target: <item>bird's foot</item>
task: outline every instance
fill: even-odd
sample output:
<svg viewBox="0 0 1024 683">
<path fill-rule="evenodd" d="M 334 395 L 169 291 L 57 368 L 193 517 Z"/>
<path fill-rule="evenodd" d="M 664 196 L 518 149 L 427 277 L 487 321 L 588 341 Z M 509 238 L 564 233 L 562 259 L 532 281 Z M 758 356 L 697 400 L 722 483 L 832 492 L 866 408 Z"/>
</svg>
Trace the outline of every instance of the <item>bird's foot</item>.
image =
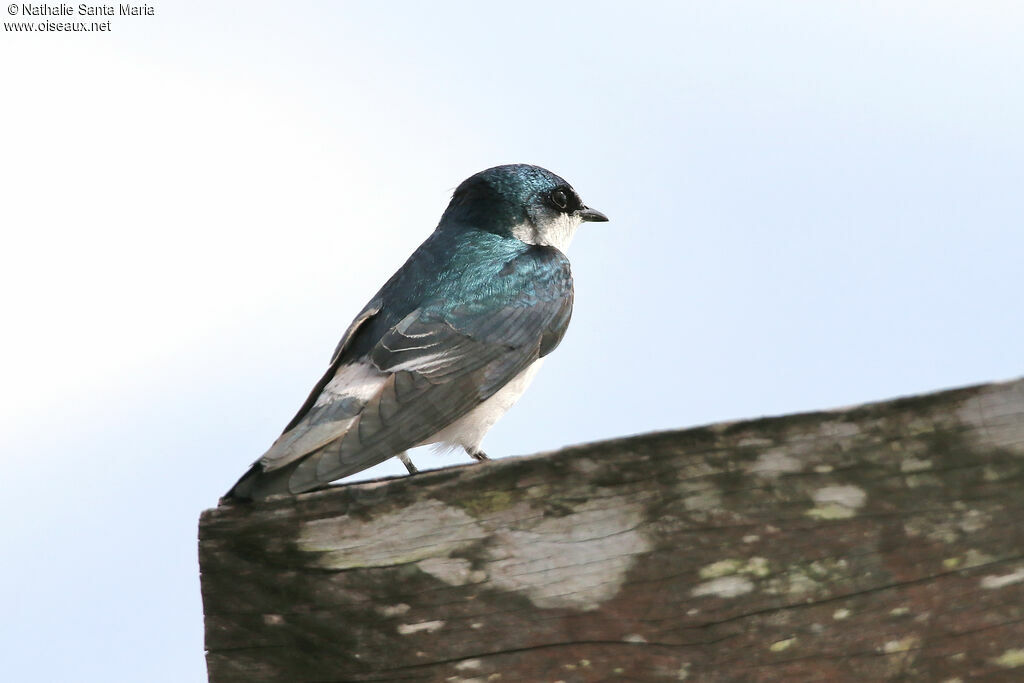
<svg viewBox="0 0 1024 683">
<path fill-rule="evenodd" d="M 398 459 L 404 464 L 407 469 L 409 474 L 415 474 L 419 472 L 419 471 L 408 456 L 407 452 L 403 451 L 397 455 Z"/>
<path fill-rule="evenodd" d="M 480 450 L 474 451 L 468 451 L 469 455 L 476 460 L 480 462 L 490 460 L 489 456 L 484 452 Z"/>
</svg>

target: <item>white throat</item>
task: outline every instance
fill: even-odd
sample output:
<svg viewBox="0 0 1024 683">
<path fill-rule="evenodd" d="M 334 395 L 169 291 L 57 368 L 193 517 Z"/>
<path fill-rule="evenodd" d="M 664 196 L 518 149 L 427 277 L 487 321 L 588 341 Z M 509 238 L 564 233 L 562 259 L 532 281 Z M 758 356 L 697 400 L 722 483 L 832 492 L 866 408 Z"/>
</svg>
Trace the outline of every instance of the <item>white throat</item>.
<svg viewBox="0 0 1024 683">
<path fill-rule="evenodd" d="M 566 252 L 576 232 L 582 221 L 578 216 L 559 214 L 556 218 L 539 226 L 529 222 L 521 223 L 512 228 L 512 235 L 522 241 L 529 244 L 555 247 L 558 251 Z"/>
</svg>

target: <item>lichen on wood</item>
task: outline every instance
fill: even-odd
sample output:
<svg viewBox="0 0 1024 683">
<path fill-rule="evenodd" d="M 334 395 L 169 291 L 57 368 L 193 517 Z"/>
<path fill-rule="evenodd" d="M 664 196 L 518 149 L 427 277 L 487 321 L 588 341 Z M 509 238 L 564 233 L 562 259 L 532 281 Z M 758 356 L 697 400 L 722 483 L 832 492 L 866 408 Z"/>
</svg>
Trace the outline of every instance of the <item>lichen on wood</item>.
<svg viewBox="0 0 1024 683">
<path fill-rule="evenodd" d="M 542 681 L 666 680 L 743 681 L 938 679 L 1024 674 L 1024 498 L 1020 493 L 1024 463 L 1024 381 L 967 388 L 840 410 L 730 423 L 572 447 L 560 451 L 359 484 L 264 503 L 228 505 L 204 512 L 200 525 L 200 557 L 210 681 Z"/>
</svg>

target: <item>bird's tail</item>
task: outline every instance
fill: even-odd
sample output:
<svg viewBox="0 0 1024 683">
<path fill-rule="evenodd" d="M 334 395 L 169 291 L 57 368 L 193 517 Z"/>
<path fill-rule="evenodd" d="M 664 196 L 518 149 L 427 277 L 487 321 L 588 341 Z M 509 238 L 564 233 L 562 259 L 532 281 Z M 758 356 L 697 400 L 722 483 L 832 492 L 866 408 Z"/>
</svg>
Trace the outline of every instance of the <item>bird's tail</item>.
<svg viewBox="0 0 1024 683">
<path fill-rule="evenodd" d="M 258 460 L 250 468 L 221 499 L 222 502 L 231 501 L 245 501 L 262 500 L 274 495 L 294 493 L 289 489 L 289 480 L 295 467 L 287 466 L 268 472 L 264 471 Z"/>
<path fill-rule="evenodd" d="M 221 501 L 256 501 L 283 494 L 294 495 L 327 488 L 332 482 L 376 465 L 396 455 L 397 451 L 384 441 L 357 453 L 358 457 L 353 458 L 344 465 L 334 466 L 324 475 L 318 474 L 318 465 L 325 456 L 332 463 L 340 463 L 339 453 L 343 439 L 337 439 L 286 465 L 267 470 L 263 468 L 262 459 L 256 461 L 229 491 L 222 497 Z"/>
</svg>

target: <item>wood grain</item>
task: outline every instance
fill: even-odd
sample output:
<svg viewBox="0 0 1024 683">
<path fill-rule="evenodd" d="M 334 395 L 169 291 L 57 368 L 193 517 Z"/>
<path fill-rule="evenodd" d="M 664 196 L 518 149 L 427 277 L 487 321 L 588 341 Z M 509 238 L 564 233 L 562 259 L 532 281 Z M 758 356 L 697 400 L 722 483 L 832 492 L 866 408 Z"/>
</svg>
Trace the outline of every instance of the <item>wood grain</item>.
<svg viewBox="0 0 1024 683">
<path fill-rule="evenodd" d="M 225 505 L 202 513 L 199 547 L 210 681 L 598 681 L 613 680 L 784 681 L 943 680 L 1024 677 L 1024 381 L 974 387 L 833 411 L 723 424 L 573 447 L 555 452 L 348 486 L 264 503 Z"/>
</svg>

